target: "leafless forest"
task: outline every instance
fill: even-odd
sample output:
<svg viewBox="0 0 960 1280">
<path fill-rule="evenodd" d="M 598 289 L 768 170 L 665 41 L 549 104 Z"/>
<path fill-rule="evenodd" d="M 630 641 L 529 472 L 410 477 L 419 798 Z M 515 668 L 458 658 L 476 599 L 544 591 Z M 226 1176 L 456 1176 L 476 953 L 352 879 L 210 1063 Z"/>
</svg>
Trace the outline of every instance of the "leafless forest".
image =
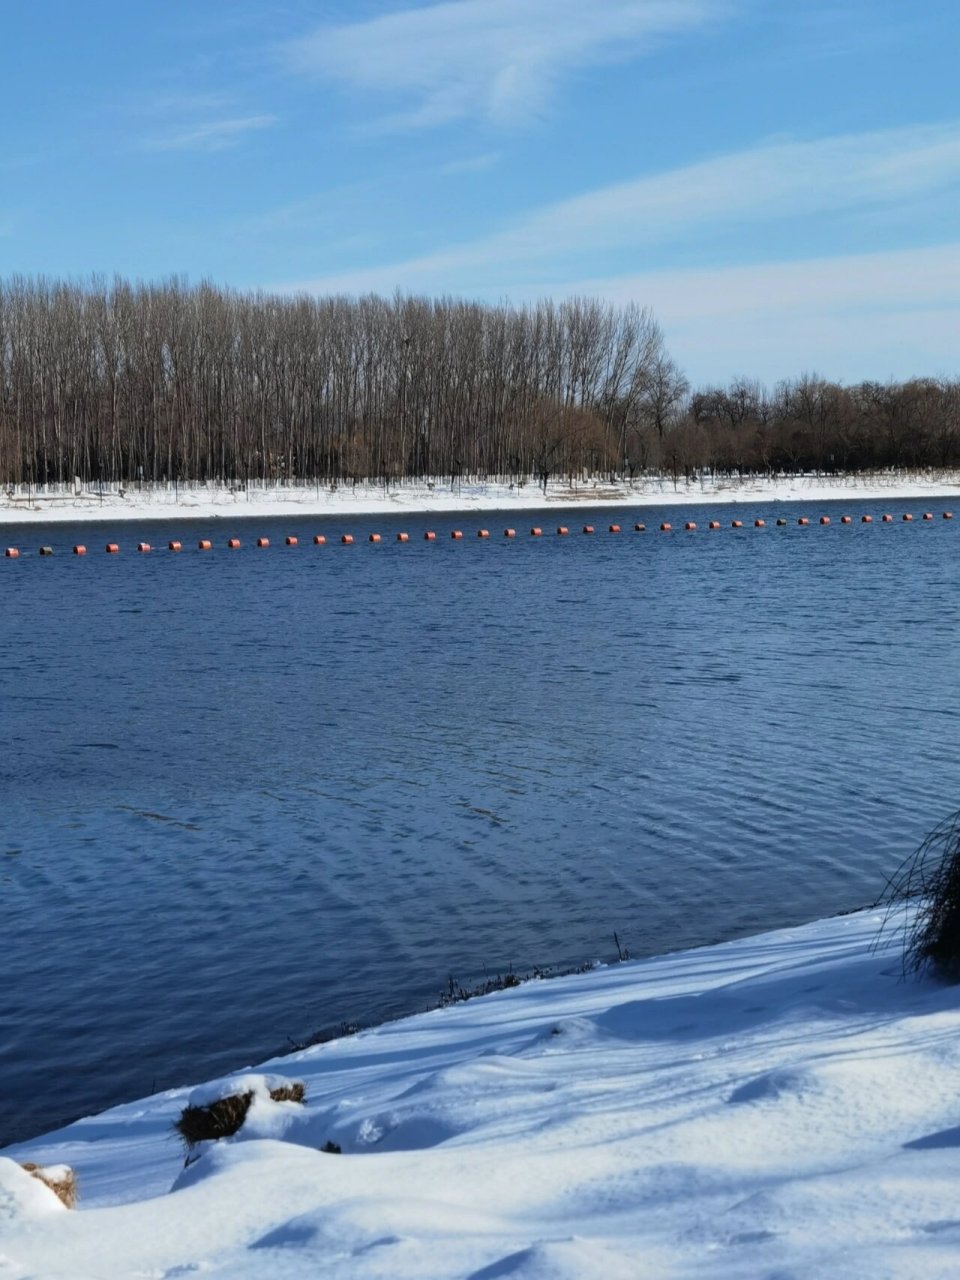
<svg viewBox="0 0 960 1280">
<path fill-rule="evenodd" d="M 453 299 L 279 297 L 183 283 L 67 282 L 14 278 L 0 284 L 0 480 L 4 485 L 65 483 L 212 480 L 231 484 L 472 476 L 523 477 L 613 473 L 635 477 L 651 469 L 689 476 L 703 473 L 827 472 L 960 465 L 960 382 L 931 379 L 842 387 L 808 375 L 768 390 L 749 380 L 693 391 L 669 354 L 653 316 L 633 305 L 618 309 L 588 298 L 526 307 L 485 306 Z"/>
</svg>

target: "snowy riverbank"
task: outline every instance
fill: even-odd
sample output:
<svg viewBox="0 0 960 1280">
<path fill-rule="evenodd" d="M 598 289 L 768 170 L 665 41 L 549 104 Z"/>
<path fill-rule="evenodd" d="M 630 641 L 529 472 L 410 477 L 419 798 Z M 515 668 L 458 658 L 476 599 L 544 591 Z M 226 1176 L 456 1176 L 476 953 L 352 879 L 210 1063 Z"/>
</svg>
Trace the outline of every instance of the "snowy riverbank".
<svg viewBox="0 0 960 1280">
<path fill-rule="evenodd" d="M 632 1280 L 639 1276 L 939 1277 L 955 1275 L 960 1248 L 956 1190 L 960 1161 L 960 988 L 902 980 L 897 946 L 874 950 L 880 914 L 870 911 L 724 944 L 537 983 L 390 1024 L 274 1061 L 268 1071 L 306 1082 L 307 1106 L 256 1098 L 240 1135 L 211 1147 L 184 1173 L 182 1149 L 171 1128 L 190 1090 L 173 1091 L 121 1107 L 1 1154 L 46 1165 L 69 1163 L 78 1173 L 81 1208 L 71 1213 L 7 1159 L 0 1158 L 0 1276 L 114 1280 L 126 1276 L 339 1277 Z M 206 1097 L 257 1085 L 243 1077 Z M 343 1155 L 319 1151 L 330 1140 Z"/>
<path fill-rule="evenodd" d="M 545 492 L 533 479 L 520 486 L 492 481 L 413 482 L 385 489 L 381 484 L 250 487 L 244 490 L 204 485 L 165 485 L 98 492 L 85 488 L 54 493 L 24 489 L 13 494 L 0 494 L 0 525 L 102 521 L 112 524 L 127 520 L 232 517 L 320 516 L 533 510 L 588 505 L 631 507 L 689 504 L 816 502 L 850 499 L 888 502 L 960 500 L 960 474 L 892 473 L 879 476 L 803 477 L 688 483 L 659 478 L 629 483 L 550 481 Z"/>
</svg>

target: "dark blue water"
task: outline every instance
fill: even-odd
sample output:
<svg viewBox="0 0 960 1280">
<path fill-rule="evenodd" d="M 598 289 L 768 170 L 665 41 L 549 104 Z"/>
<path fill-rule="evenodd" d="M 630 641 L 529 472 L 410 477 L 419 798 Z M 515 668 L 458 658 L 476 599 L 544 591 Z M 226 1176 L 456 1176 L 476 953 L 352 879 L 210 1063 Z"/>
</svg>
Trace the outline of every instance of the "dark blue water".
<svg viewBox="0 0 960 1280">
<path fill-rule="evenodd" d="M 0 1145 L 117 1101 L 256 1061 L 322 1028 L 384 1019 L 430 1005 L 453 973 L 464 985 L 512 967 L 563 966 L 614 955 L 613 931 L 635 956 L 718 940 L 867 904 L 927 829 L 960 802 L 960 522 L 840 526 L 838 506 L 799 529 L 791 507 L 733 513 L 768 518 L 767 529 L 730 530 L 731 508 L 639 512 L 648 527 L 696 519 L 700 532 L 632 533 L 633 512 L 563 512 L 571 537 L 552 534 L 560 514 L 508 518 L 519 538 L 502 539 L 503 517 L 256 521 L 0 531 L 24 550 L 20 561 L 0 561 L 0 947 Z M 180 536 L 183 554 L 133 552 L 140 537 L 162 546 Z M 216 539 L 212 554 L 193 550 L 200 535 Z M 68 554 L 77 539 L 91 548 L 85 560 Z M 120 556 L 102 554 L 108 536 L 121 542 Z M 223 547 L 233 531 L 244 540 L 239 553 Z M 585 518 L 604 532 L 580 535 Z"/>
</svg>

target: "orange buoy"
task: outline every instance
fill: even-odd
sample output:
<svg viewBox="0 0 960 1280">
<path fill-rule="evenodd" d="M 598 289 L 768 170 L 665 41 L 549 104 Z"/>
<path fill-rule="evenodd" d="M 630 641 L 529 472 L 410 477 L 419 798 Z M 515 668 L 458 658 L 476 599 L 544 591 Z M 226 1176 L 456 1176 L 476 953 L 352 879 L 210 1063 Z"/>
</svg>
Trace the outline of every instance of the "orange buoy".
<svg viewBox="0 0 960 1280">
<path fill-rule="evenodd" d="M 290 546 L 298 546 L 298 538 L 295 536 L 287 536 L 285 539 L 285 545 Z"/>
<path fill-rule="evenodd" d="M 353 536 L 348 534 L 341 535 L 340 541 L 342 545 L 352 545 L 354 541 Z"/>
<path fill-rule="evenodd" d="M 861 523 L 872 523 L 873 519 L 872 515 L 868 514 L 861 515 Z"/>
<path fill-rule="evenodd" d="M 925 512 L 922 517 L 924 521 L 930 521 L 934 519 L 933 513 Z"/>
<path fill-rule="evenodd" d="M 797 522 L 799 526 L 809 526 L 809 519 L 805 517 L 800 517 Z"/>
<path fill-rule="evenodd" d="M 777 526 L 787 526 L 787 521 L 785 517 L 781 517 L 776 520 Z"/>
<path fill-rule="evenodd" d="M 325 535 L 316 534 L 318 535 L 314 535 L 313 540 L 314 545 L 325 545 L 326 541 Z"/>
<path fill-rule="evenodd" d="M 831 522 L 830 518 L 826 516 L 820 516 L 819 521 L 820 525 L 829 525 Z"/>
<path fill-rule="evenodd" d="M 452 530 L 451 533 L 451 538 L 454 540 L 462 540 L 463 534 L 461 530 Z"/>
<path fill-rule="evenodd" d="M 515 529 L 509 528 L 505 528 L 502 535 L 506 538 L 516 538 L 516 533 Z"/>
<path fill-rule="evenodd" d="M 489 538 L 489 531 L 485 529 L 479 529 L 476 536 L 480 539 L 485 539 Z"/>
<path fill-rule="evenodd" d="M 409 535 L 405 532 L 398 532 L 396 536 L 396 541 L 399 542 L 405 543 L 409 541 Z"/>
<path fill-rule="evenodd" d="M 608 531 L 611 533 L 621 533 L 621 526 L 618 524 L 610 524 Z"/>
<path fill-rule="evenodd" d="M 530 536 L 537 537 L 542 536 L 542 529 L 539 527 L 532 527 L 530 530 Z"/>
<path fill-rule="evenodd" d="M 892 522 L 893 518 L 891 514 L 883 514 L 881 518 L 882 522 Z"/>
<path fill-rule="evenodd" d="M 180 541 L 170 541 L 168 544 L 168 549 L 172 552 L 178 552 L 182 549 Z"/>
<path fill-rule="evenodd" d="M 108 554 L 119 554 L 119 545 L 115 543 L 107 543 L 104 551 Z"/>
<path fill-rule="evenodd" d="M 711 520 L 709 523 L 708 528 L 712 530 L 720 529 L 721 525 L 719 521 L 715 520 Z"/>
<path fill-rule="evenodd" d="M 943 514 L 943 519 L 948 520 L 953 518 L 953 513 L 946 510 Z"/>
<path fill-rule="evenodd" d="M 19 558 L 20 552 L 18 548 L 12 547 L 7 547 L 5 553 L 5 558 Z"/>
<path fill-rule="evenodd" d="M 368 541 L 371 543 L 380 543 L 381 539 L 381 535 L 377 533 L 371 533 L 368 537 Z"/>
<path fill-rule="evenodd" d="M 268 548 L 270 545 L 269 539 L 265 537 L 259 537 L 256 544 L 258 548 Z"/>
<path fill-rule="evenodd" d="M 585 535 L 593 534 L 595 530 L 593 525 L 584 525 L 582 530 Z"/>
<path fill-rule="evenodd" d="M 634 530 L 638 532 L 644 532 L 646 527 L 645 524 L 639 523 L 635 523 Z"/>
<path fill-rule="evenodd" d="M 903 513 L 902 520 L 906 522 L 912 522 L 913 518 L 912 514 L 908 513 Z"/>
<path fill-rule="evenodd" d="M 759 518 L 754 520 L 754 527 L 760 528 L 765 526 L 765 519 Z"/>
<path fill-rule="evenodd" d="M 846 515 L 841 517 L 841 524 L 848 524 L 852 523 L 852 518 Z"/>
<path fill-rule="evenodd" d="M 671 531 L 672 527 L 669 522 L 663 522 L 660 526 L 660 531 Z"/>
<path fill-rule="evenodd" d="M 149 553 L 152 549 L 150 544 L 145 542 L 139 542 L 136 550 L 140 553 Z"/>
<path fill-rule="evenodd" d="M 39 554 L 42 556 L 53 556 L 53 548 L 50 546 L 41 546 L 39 549 Z"/>
<path fill-rule="evenodd" d="M 78 556 L 82 556 L 86 555 L 86 548 L 83 544 L 78 544 L 73 547 L 73 554 Z"/>
<path fill-rule="evenodd" d="M 207 539 L 202 539 L 198 541 L 198 550 L 203 551 L 208 551 L 212 549 L 212 541 Z"/>
<path fill-rule="evenodd" d="M 743 526 L 742 521 L 738 520 L 731 520 L 731 528 L 742 528 Z"/>
<path fill-rule="evenodd" d="M 563 536 L 568 534 L 568 528 L 565 526 L 558 526 L 556 531 L 558 536 Z"/>
<path fill-rule="evenodd" d="M 238 549 L 241 547 L 241 543 L 239 539 L 234 537 L 232 537 L 227 540 L 227 547 L 230 549 Z"/>
<path fill-rule="evenodd" d="M 695 531 L 697 528 L 696 522 L 689 521 L 684 523 L 684 529 L 687 531 Z"/>
<path fill-rule="evenodd" d="M 424 534 L 424 540 L 431 541 L 436 540 L 436 533 L 432 531 L 426 531 Z"/>
</svg>

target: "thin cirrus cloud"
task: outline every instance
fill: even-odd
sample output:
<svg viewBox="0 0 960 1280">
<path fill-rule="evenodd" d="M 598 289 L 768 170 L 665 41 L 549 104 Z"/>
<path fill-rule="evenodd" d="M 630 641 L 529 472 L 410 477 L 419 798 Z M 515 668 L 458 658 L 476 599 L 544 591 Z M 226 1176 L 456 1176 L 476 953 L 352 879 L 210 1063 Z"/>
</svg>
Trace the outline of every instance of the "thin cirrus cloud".
<svg viewBox="0 0 960 1280">
<path fill-rule="evenodd" d="M 519 272 L 536 263 L 540 272 L 582 273 L 598 245 L 608 250 L 643 252 L 645 264 L 656 249 L 662 263 L 672 247 L 701 240 L 705 232 L 742 233 L 741 255 L 749 258 L 758 227 L 815 215 L 820 234 L 829 236 L 830 216 L 855 211 L 897 210 L 917 199 L 960 184 L 960 125 L 954 123 L 842 135 L 811 141 L 778 141 L 606 187 L 532 211 L 498 232 L 416 258 L 382 266 L 342 272 L 309 283 L 306 287 L 325 292 L 360 292 L 398 288 L 473 291 L 496 279 L 507 290 Z"/>
<path fill-rule="evenodd" d="M 491 170 L 500 162 L 501 154 L 497 152 L 492 152 L 446 162 L 440 169 L 440 173 L 445 176 L 484 172 Z"/>
<path fill-rule="evenodd" d="M 747 372 L 770 383 L 802 372 L 790 363 L 791 353 L 802 353 L 803 367 L 845 382 L 939 374 L 955 367 L 960 318 L 960 241 L 939 246 L 704 269 L 665 270 L 624 277 L 555 282 L 550 291 L 556 296 L 593 295 L 619 305 L 634 299 L 650 306 L 666 331 L 670 351 L 696 382 L 726 381 L 733 371 Z M 519 300 L 540 296 L 540 287 L 520 285 L 512 296 Z"/>
<path fill-rule="evenodd" d="M 213 152 L 236 146 L 250 133 L 275 127 L 279 119 L 273 115 L 251 115 L 210 120 L 181 125 L 147 139 L 144 145 L 148 150 Z"/>
<path fill-rule="evenodd" d="M 580 0 L 449 0 L 353 23 L 324 26 L 284 46 L 285 59 L 291 70 L 341 83 L 365 95 L 390 93 L 409 100 L 409 106 L 378 121 L 381 128 L 405 129 L 434 126 L 471 116 L 482 116 L 498 124 L 511 124 L 542 110 L 559 78 L 579 67 L 639 56 L 656 41 L 696 27 L 731 12 L 733 0 L 594 0 L 589 5 Z"/>
</svg>

